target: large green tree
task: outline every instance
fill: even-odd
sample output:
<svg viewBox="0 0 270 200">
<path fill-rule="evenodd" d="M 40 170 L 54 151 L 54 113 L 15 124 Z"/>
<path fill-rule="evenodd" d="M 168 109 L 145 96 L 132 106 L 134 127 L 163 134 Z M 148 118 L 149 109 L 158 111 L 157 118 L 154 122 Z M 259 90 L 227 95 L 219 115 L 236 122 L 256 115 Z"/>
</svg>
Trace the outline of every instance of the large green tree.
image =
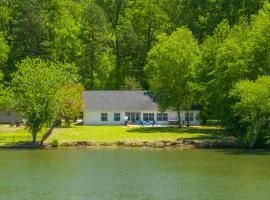
<svg viewBox="0 0 270 200">
<path fill-rule="evenodd" d="M 248 20 L 250 19 L 252 15 L 257 13 L 259 9 L 264 5 L 265 0 L 207 0 L 163 0 L 163 7 L 173 23 L 175 28 L 182 26 L 187 26 L 193 33 L 198 40 L 202 42 L 205 39 L 212 34 L 218 24 L 227 19 L 230 25 L 234 25 L 240 21 L 244 18 Z"/>
<path fill-rule="evenodd" d="M 196 70 L 197 80 L 204 89 L 200 99 L 208 118 L 221 119 L 223 124 L 231 131 L 235 132 L 239 127 L 239 123 L 234 117 L 231 107 L 235 102 L 230 98 L 229 93 L 235 83 L 243 79 L 255 80 L 260 76 L 265 75 L 269 75 L 269 43 L 270 39 L 269 34 L 270 22 L 269 7 L 269 3 L 266 3 L 258 15 L 253 16 L 250 24 L 246 19 L 231 27 L 226 19 L 215 29 L 213 36 L 207 38 L 203 43 L 201 47 L 201 58 Z"/>
<path fill-rule="evenodd" d="M 102 8 L 93 1 L 95 0 L 83 0 L 80 5 L 82 8 L 82 23 L 81 32 L 80 36 L 82 41 L 82 50 L 80 66 L 80 73 L 82 74 L 84 86 L 88 89 L 97 89 L 112 88 L 115 79 L 112 75 L 114 69 L 115 63 L 115 56 L 113 53 L 113 43 L 112 30 L 110 25 Z"/>
<path fill-rule="evenodd" d="M 80 84 L 72 84 L 74 85 L 63 86 L 57 91 L 57 95 L 56 96 L 58 107 L 60 111 L 59 116 L 63 119 L 64 119 L 66 127 L 70 127 L 71 120 L 73 120 L 79 117 L 82 111 L 82 103 L 83 105 L 82 98 L 83 86 Z"/>
<path fill-rule="evenodd" d="M 122 28 L 123 26 L 123 21 L 119 19 L 125 15 L 125 11 L 127 7 L 128 1 L 124 0 L 100 0 L 96 1 L 98 5 L 100 5 L 103 9 L 111 26 L 112 30 L 113 46 L 113 52 L 115 56 L 114 74 L 111 78 L 111 84 L 114 89 L 120 89 L 125 79 L 124 74 L 128 71 L 126 67 L 130 65 L 129 59 L 127 57 L 126 51 L 128 51 L 129 46 L 126 46 L 126 39 L 123 35 L 123 31 L 125 31 L 126 30 Z M 124 45 L 127 48 L 123 48 Z"/>
<path fill-rule="evenodd" d="M 238 82 L 230 94 L 236 99 L 236 104 L 232 107 L 234 112 L 236 116 L 240 118 L 240 122 L 247 128 L 247 133 L 245 138 L 250 148 L 254 148 L 256 146 L 259 139 L 264 140 L 269 139 L 270 131 L 269 121 L 270 117 L 270 77 L 269 76 L 265 77 L 261 77 L 255 81 L 250 81 L 246 80 Z"/>
<path fill-rule="evenodd" d="M 126 39 L 124 48 L 122 52 L 126 52 L 127 56 L 131 63 L 130 68 L 125 71 L 125 75 L 135 77 L 141 84 L 144 89 L 148 87 L 146 78 L 144 72 L 144 68 L 146 64 L 147 55 L 153 46 L 157 42 L 157 38 L 159 34 L 165 33 L 169 32 L 170 24 L 169 18 L 162 8 L 162 4 L 157 0 L 141 0 L 137 1 L 130 1 L 125 11 L 125 16 L 120 19 L 123 25 L 121 28 L 121 37 Z"/>
<path fill-rule="evenodd" d="M 229 126 L 233 125 L 233 116 L 230 107 L 233 103 L 229 96 L 229 93 L 235 83 L 248 76 L 248 69 L 245 48 L 245 42 L 247 38 L 248 27 L 245 22 L 232 28 L 225 21 L 219 25 L 212 37 L 205 40 L 202 46 L 201 57 L 200 62 L 196 69 L 197 77 L 197 81 L 199 81 L 204 89 L 201 98 L 203 103 L 207 108 L 210 113 L 210 117 L 221 119 L 224 125 Z"/>
<path fill-rule="evenodd" d="M 49 126 L 54 126 L 58 116 L 59 116 L 60 109 L 57 105 L 57 91 L 62 87 L 70 85 L 77 81 L 76 71 L 73 66 L 58 63 L 54 63 L 37 58 L 33 59 L 27 58 L 17 64 L 18 71 L 13 74 L 12 85 L 11 91 L 14 99 L 13 109 L 19 113 L 27 121 L 26 125 L 31 134 L 33 139 L 33 143 L 36 143 L 37 134 L 45 128 Z"/>
<path fill-rule="evenodd" d="M 76 63 L 81 53 L 82 46 L 80 38 L 81 28 L 81 18 L 80 7 L 75 1 L 69 0 L 59 0 L 57 1 L 51 0 L 46 2 L 43 7 L 43 11 L 45 16 L 46 28 L 48 31 L 49 39 L 46 43 L 48 53 L 50 58 L 55 61 L 62 62 Z"/>
<path fill-rule="evenodd" d="M 6 62 L 8 58 L 8 54 L 10 50 L 8 45 L 2 33 L 0 31 L 0 69 L 3 69 L 3 67 Z"/>
<path fill-rule="evenodd" d="M 178 112 L 179 121 L 179 125 L 181 125 L 180 112 L 182 110 L 186 110 L 190 109 L 192 104 L 194 101 L 195 90 L 196 88 L 194 82 L 194 73 L 193 66 L 197 59 L 199 52 L 198 45 L 192 34 L 188 29 L 184 28 L 180 28 L 175 31 L 172 35 L 168 36 L 164 36 L 153 48 L 149 54 L 148 61 L 147 71 L 151 90 L 156 97 L 159 104 L 161 110 L 165 110 L 169 109 L 174 110 Z"/>
</svg>

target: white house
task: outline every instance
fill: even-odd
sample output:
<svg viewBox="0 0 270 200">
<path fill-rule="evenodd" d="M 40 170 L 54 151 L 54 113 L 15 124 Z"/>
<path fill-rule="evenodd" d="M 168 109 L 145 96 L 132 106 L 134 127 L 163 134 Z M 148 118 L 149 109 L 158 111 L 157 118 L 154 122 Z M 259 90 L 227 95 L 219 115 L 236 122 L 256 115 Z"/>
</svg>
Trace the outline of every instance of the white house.
<svg viewBox="0 0 270 200">
<path fill-rule="evenodd" d="M 121 125 L 125 123 L 125 120 L 127 120 L 132 124 L 138 124 L 141 122 L 147 123 L 151 123 L 154 121 L 158 124 L 162 125 L 166 125 L 178 121 L 177 112 L 172 111 L 160 112 L 157 104 L 153 99 L 149 92 L 143 91 L 83 91 L 84 112 L 84 125 Z M 192 109 L 194 110 L 189 110 L 189 117 L 190 125 L 199 125 L 200 123 L 198 118 L 199 110 Z M 187 122 L 187 112 L 181 110 L 181 123 L 184 124 Z"/>
<path fill-rule="evenodd" d="M 2 110 L 0 110 L 0 124 L 8 124 L 12 122 L 21 122 L 22 120 L 22 119 L 18 114 L 14 112 L 10 112 Z"/>
</svg>

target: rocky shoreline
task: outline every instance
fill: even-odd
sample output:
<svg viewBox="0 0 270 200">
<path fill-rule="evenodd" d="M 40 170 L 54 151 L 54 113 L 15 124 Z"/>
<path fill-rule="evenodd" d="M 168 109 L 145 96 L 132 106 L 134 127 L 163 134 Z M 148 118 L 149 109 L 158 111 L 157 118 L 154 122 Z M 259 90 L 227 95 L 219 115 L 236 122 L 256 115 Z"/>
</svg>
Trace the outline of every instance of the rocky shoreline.
<svg viewBox="0 0 270 200">
<path fill-rule="evenodd" d="M 128 141 L 106 142 L 85 141 L 67 142 L 63 142 L 58 146 L 61 147 L 127 147 L 148 148 L 203 148 L 207 149 L 216 148 L 236 148 L 240 145 L 238 145 L 238 141 L 234 138 L 228 138 L 224 139 L 199 140 L 191 139 L 179 139 L 172 141 L 164 140 L 166 141 Z M 53 147 L 51 143 L 45 145 L 45 147 L 49 148 Z"/>
<path fill-rule="evenodd" d="M 171 141 L 172 140 L 156 141 L 128 141 L 106 142 L 86 141 L 62 142 L 56 146 L 52 143 L 47 143 L 43 145 L 34 145 L 30 143 L 21 143 L 10 146 L 4 146 L 0 148 L 40 148 L 71 147 L 123 147 L 152 148 L 175 148 L 186 149 L 193 148 L 208 149 L 231 148 L 239 148 L 238 140 L 232 137 L 233 138 L 211 139 L 208 140 L 204 139 L 203 140 L 197 139 L 179 139 Z"/>
</svg>

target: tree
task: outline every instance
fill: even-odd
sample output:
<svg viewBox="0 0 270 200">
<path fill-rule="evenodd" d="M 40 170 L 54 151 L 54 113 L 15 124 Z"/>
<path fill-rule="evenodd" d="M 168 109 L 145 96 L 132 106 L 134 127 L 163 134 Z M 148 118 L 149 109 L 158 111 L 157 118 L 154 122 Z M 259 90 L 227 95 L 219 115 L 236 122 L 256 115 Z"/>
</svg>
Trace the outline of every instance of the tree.
<svg viewBox="0 0 270 200">
<path fill-rule="evenodd" d="M 5 101 L 4 95 L 5 97 L 4 93 L 5 95 L 5 93 L 2 82 L 3 77 L 3 73 L 0 71 L 0 110 L 4 108 L 5 106 L 4 107 Z"/>
<path fill-rule="evenodd" d="M 220 119 L 228 131 L 235 133 L 240 131 L 240 125 L 233 113 L 231 108 L 236 102 L 228 95 L 234 86 L 234 84 L 241 80 L 255 80 L 260 76 L 269 75 L 270 71 L 269 64 L 270 59 L 269 54 L 270 47 L 269 44 L 270 39 L 269 30 L 270 26 L 269 3 L 265 3 L 263 8 L 258 15 L 253 16 L 250 23 L 245 20 L 240 21 L 239 23 L 231 27 L 226 19 L 215 29 L 213 36 L 207 38 L 203 43 L 201 47 L 201 58 L 196 70 L 196 79 L 204 89 L 201 96 L 201 103 L 208 118 Z"/>
<path fill-rule="evenodd" d="M 4 67 L 1 67 L 4 65 L 7 60 L 9 51 L 10 51 L 9 47 L 5 39 L 4 38 L 2 33 L 0 31 L 0 69 Z"/>
<path fill-rule="evenodd" d="M 10 67 L 16 67 L 13 65 L 18 61 L 28 56 L 39 56 L 46 57 L 47 55 L 46 49 L 49 42 L 49 35 L 48 30 L 46 26 L 46 16 L 45 9 L 46 2 L 39 0 L 30 0 L 32 1 L 24 0 L 20 1 L 16 0 L 12 0 L 10 6 L 12 9 L 12 16 L 13 20 L 10 26 L 11 53 L 10 58 Z M 11 71 L 16 69 L 12 68 Z"/>
<path fill-rule="evenodd" d="M 131 62 L 132 67 L 128 71 L 124 71 L 127 76 L 132 76 L 136 78 L 144 89 L 148 88 L 148 84 L 144 72 L 144 66 L 145 68 L 148 53 L 157 41 L 158 35 L 164 33 L 168 33 L 170 29 L 170 23 L 169 19 L 167 15 L 162 8 L 160 1 L 156 0 L 140 0 L 136 1 L 130 1 L 125 11 L 125 16 L 119 19 L 122 23 L 121 29 L 121 36 L 124 40 L 124 46 L 122 42 L 122 48 L 125 47 L 122 51 L 126 53 L 129 58 Z"/>
<path fill-rule="evenodd" d="M 197 39 L 202 42 L 209 36 L 211 36 L 217 25 L 221 23 L 223 20 L 227 20 L 230 25 L 232 26 L 240 22 L 244 18 L 249 21 L 252 15 L 256 14 L 259 9 L 264 5 L 265 0 L 237 0 L 239 1 L 231 0 L 172 0 L 163 0 L 163 8 L 169 17 L 173 24 L 175 28 L 182 26 L 187 26 L 192 32 Z"/>
<path fill-rule="evenodd" d="M 51 126 L 51 131 L 54 127 L 55 123 L 60 111 L 58 107 L 56 95 L 58 90 L 62 87 L 68 86 L 72 84 L 77 81 L 76 71 L 73 66 L 58 63 L 54 63 L 37 58 L 33 59 L 27 58 L 17 64 L 18 71 L 13 74 L 12 86 L 11 90 L 14 98 L 14 102 L 13 109 L 20 113 L 23 118 L 27 121 L 26 125 L 30 133 L 32 134 L 33 144 L 35 144 L 37 135 L 40 132 L 47 126 Z"/>
<path fill-rule="evenodd" d="M 80 73 L 82 74 L 84 86 L 88 89 L 98 89 L 111 88 L 110 84 L 116 79 L 111 79 L 114 68 L 115 62 L 115 55 L 113 55 L 113 46 L 112 31 L 109 23 L 104 13 L 103 9 L 92 0 L 85 0 L 80 3 L 82 10 L 82 22 L 81 32 L 80 36 L 82 41 L 82 53 L 80 61 Z"/>
<path fill-rule="evenodd" d="M 175 31 L 171 36 L 164 36 L 153 48 L 149 54 L 148 61 L 148 65 L 146 71 L 149 77 L 150 89 L 156 97 L 161 110 L 165 110 L 170 109 L 174 110 L 178 112 L 178 116 L 179 126 L 181 126 L 180 111 L 184 109 L 190 109 L 191 105 L 194 101 L 194 94 L 195 96 L 193 77 L 193 65 L 197 58 L 199 51 L 197 43 L 192 34 L 188 29 L 184 28 L 180 28 Z"/>
<path fill-rule="evenodd" d="M 235 88 L 231 91 L 231 95 L 237 100 L 236 104 L 232 106 L 234 112 L 236 116 L 240 117 L 242 124 L 246 126 L 248 131 L 246 136 L 246 140 L 249 144 L 249 148 L 254 148 L 257 144 L 258 139 L 266 140 L 265 136 L 269 136 L 270 132 L 270 127 L 269 123 L 270 117 L 270 76 L 266 76 L 257 79 L 256 81 L 250 81 L 246 80 L 238 82 L 235 86 Z"/>
<path fill-rule="evenodd" d="M 227 21 L 223 21 L 216 29 L 213 36 L 206 39 L 201 48 L 201 52 L 200 61 L 196 69 L 197 80 L 204 89 L 201 96 L 202 103 L 208 110 L 208 115 L 213 118 L 222 120 L 223 125 L 230 129 L 234 129 L 234 122 L 236 122 L 230 109 L 234 102 L 232 100 L 229 95 L 230 90 L 232 89 L 235 83 L 242 79 L 245 79 L 248 75 L 248 70 L 247 59 L 245 49 L 245 43 L 248 38 L 249 27 L 247 23 L 244 22 L 231 28 Z"/>
<path fill-rule="evenodd" d="M 138 90 L 142 90 L 140 83 L 134 78 L 130 77 L 126 77 L 125 80 L 124 84 L 121 88 L 121 90 L 134 90 L 132 91 Z"/>
<path fill-rule="evenodd" d="M 246 56 L 249 73 L 248 77 L 252 80 L 256 80 L 259 76 L 270 75 L 270 31 L 269 33 L 270 27 L 270 3 L 267 2 L 257 15 L 254 15 L 251 22 L 249 29 L 251 30 L 245 33 L 249 36 L 246 42 L 245 40 L 246 46 Z"/>
<path fill-rule="evenodd" d="M 73 84 L 75 85 L 70 85 L 61 87 L 58 91 L 57 94 L 57 101 L 58 107 L 60 111 L 60 117 L 64 119 L 66 127 L 70 127 L 70 120 L 73 119 L 73 120 L 79 116 L 82 110 L 82 93 L 84 88 L 83 87 L 81 84 Z"/>
<path fill-rule="evenodd" d="M 56 1 L 46 1 L 43 6 L 42 11 L 46 17 L 45 16 L 46 28 L 48 30 L 49 40 L 46 45 L 48 45 L 46 49 L 49 55 L 50 59 L 51 59 L 57 62 L 70 63 L 74 62 L 74 63 L 78 62 L 79 57 L 81 54 L 81 42 L 80 38 L 81 28 L 81 20 L 80 22 L 81 17 L 80 8 L 78 4 L 71 0 L 60 0 Z"/>
<path fill-rule="evenodd" d="M 124 68 L 130 64 L 126 57 L 126 55 L 125 51 L 129 49 L 125 48 L 123 49 L 123 45 L 125 46 L 126 41 L 126 37 L 122 37 L 123 28 L 122 30 L 122 23 L 120 20 L 121 17 L 125 15 L 125 9 L 126 11 L 128 1 L 124 0 L 98 0 L 100 1 L 96 1 L 98 5 L 100 5 L 104 10 L 108 20 L 111 25 L 112 31 L 113 43 L 114 41 L 113 48 L 113 53 L 115 56 L 114 74 L 111 78 L 111 82 L 114 89 L 120 89 L 125 77 L 123 75 L 126 70 L 122 69 Z"/>
</svg>

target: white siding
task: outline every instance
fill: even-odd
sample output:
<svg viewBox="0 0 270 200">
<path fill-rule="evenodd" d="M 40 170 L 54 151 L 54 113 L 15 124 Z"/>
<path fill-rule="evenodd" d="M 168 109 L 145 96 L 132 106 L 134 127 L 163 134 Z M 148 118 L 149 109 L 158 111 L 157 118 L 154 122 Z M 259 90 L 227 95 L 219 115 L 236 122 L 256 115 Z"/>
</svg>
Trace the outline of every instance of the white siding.
<svg viewBox="0 0 270 200">
<path fill-rule="evenodd" d="M 124 123 L 124 118 L 125 112 L 140 112 L 141 114 L 141 119 L 143 119 L 143 113 L 154 113 L 155 120 L 157 123 L 157 113 L 159 113 L 159 111 L 131 111 L 133 110 L 125 111 L 96 111 L 92 110 L 94 111 L 84 111 L 84 124 L 87 125 L 123 125 Z M 166 122 L 162 121 L 164 122 L 158 121 L 159 126 L 160 125 L 165 125 L 169 123 L 169 122 L 171 120 L 178 120 L 177 112 L 173 112 L 172 111 L 168 112 L 165 113 L 168 113 L 168 121 Z M 198 125 L 201 123 L 200 122 L 196 117 L 199 112 L 200 111 L 189 111 L 189 113 L 193 113 L 194 115 L 194 121 L 190 121 L 190 125 Z M 187 112 L 181 111 L 180 115 L 181 117 L 181 124 L 186 123 L 185 120 L 185 113 Z M 107 113 L 108 119 L 108 121 L 104 122 L 105 121 L 101 121 L 101 113 Z M 114 121 L 114 113 L 120 113 L 120 121 Z"/>
<path fill-rule="evenodd" d="M 192 110 L 190 111 L 189 112 L 189 113 L 193 113 L 193 116 L 194 120 L 192 121 L 190 121 L 190 125 L 200 125 L 200 121 L 197 117 L 199 113 L 199 111 L 197 110 Z M 170 113 L 169 116 L 169 120 L 173 120 L 177 121 L 178 120 L 178 116 L 177 112 L 168 112 Z M 186 111 L 181 111 L 180 114 L 181 122 L 182 124 L 186 124 L 185 119 L 185 115 Z"/>
<path fill-rule="evenodd" d="M 0 111 L 0 123 L 3 124 L 7 124 L 13 121 L 16 122 L 20 122 L 22 119 L 17 113 L 13 112 Z"/>
<path fill-rule="evenodd" d="M 122 111 L 88 111 L 84 111 L 84 124 L 87 125 L 116 125 L 123 124 L 124 120 L 124 112 Z M 108 120 L 106 121 L 101 121 L 101 113 L 107 113 Z M 120 121 L 114 121 L 114 113 L 120 113 Z"/>
</svg>

